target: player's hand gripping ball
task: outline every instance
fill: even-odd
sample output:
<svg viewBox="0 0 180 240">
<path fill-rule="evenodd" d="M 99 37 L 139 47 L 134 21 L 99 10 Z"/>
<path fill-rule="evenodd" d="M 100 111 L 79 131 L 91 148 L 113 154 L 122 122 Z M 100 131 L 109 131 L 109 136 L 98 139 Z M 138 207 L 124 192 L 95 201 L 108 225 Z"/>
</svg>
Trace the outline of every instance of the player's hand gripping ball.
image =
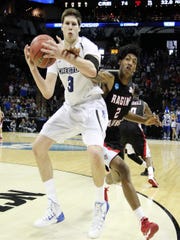
<svg viewBox="0 0 180 240">
<path fill-rule="evenodd" d="M 47 41 L 50 40 L 55 40 L 52 37 L 46 34 L 42 34 L 37 36 L 32 40 L 32 41 L 30 45 L 30 57 L 31 59 L 37 67 L 42 68 L 46 68 L 52 65 L 56 60 L 55 58 L 43 58 L 44 53 L 41 50 L 41 48 L 43 48 L 42 44 Z"/>
<path fill-rule="evenodd" d="M 79 56 L 80 50 L 79 48 L 74 47 L 72 48 L 67 49 L 63 50 L 66 51 L 75 55 L 76 57 Z"/>
</svg>

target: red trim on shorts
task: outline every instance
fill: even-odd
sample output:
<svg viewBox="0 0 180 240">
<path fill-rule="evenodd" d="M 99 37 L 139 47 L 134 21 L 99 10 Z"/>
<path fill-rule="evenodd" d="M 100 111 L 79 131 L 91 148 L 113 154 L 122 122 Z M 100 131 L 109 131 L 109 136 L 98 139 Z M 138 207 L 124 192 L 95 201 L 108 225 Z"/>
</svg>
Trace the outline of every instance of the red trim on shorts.
<svg viewBox="0 0 180 240">
<path fill-rule="evenodd" d="M 104 147 L 108 148 L 107 149 L 117 153 L 117 155 L 120 151 L 121 152 L 119 149 L 116 149 L 112 148 L 105 143 L 104 142 Z"/>
</svg>

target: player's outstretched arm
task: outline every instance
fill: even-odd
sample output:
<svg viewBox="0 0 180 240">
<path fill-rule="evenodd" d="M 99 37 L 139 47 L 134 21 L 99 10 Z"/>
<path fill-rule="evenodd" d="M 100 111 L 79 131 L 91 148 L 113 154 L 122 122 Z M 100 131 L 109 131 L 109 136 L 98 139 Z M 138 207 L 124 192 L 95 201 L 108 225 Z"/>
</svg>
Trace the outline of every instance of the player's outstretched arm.
<svg viewBox="0 0 180 240">
<path fill-rule="evenodd" d="M 148 126 L 155 125 L 157 127 L 163 126 L 162 125 L 158 115 L 154 114 L 150 116 L 149 115 L 145 115 L 144 118 L 146 119 L 144 124 Z"/>
<path fill-rule="evenodd" d="M 149 126 L 154 125 L 158 127 L 161 126 L 161 123 L 158 116 L 153 114 L 151 115 L 147 115 L 141 116 L 133 113 L 129 111 L 127 115 L 124 118 L 130 121 L 142 124 Z"/>
<path fill-rule="evenodd" d="M 48 99 L 51 98 L 54 92 L 55 85 L 57 77 L 57 76 L 51 73 L 47 74 L 45 79 L 42 77 L 38 69 L 38 68 L 30 58 L 30 46 L 28 45 L 27 44 L 24 48 L 24 53 L 25 59 L 28 65 L 35 82 L 38 88 L 44 97 L 44 98 Z"/>
<path fill-rule="evenodd" d="M 97 78 L 93 78 L 93 82 L 100 83 L 105 95 L 110 91 L 111 91 L 112 88 L 114 83 L 114 78 L 115 78 L 113 74 L 112 74 L 106 70 L 101 69 L 101 71 L 100 69 L 96 77 Z"/>
</svg>

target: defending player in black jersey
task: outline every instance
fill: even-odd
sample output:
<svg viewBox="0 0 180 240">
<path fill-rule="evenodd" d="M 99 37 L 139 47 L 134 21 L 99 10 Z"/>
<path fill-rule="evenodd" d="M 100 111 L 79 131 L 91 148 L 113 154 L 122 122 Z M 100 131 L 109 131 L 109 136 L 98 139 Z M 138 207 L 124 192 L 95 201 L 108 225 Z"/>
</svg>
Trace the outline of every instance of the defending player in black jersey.
<svg viewBox="0 0 180 240">
<path fill-rule="evenodd" d="M 123 120 L 119 126 L 120 134 L 120 143 L 124 146 L 126 146 L 126 150 L 128 157 L 134 161 L 139 164 L 141 163 L 142 165 L 143 160 L 146 162 L 148 174 L 148 181 L 152 186 L 153 187 L 158 187 L 158 184 L 154 176 L 153 161 L 152 161 L 150 149 L 148 144 L 142 127 L 141 124 L 136 123 L 125 120 Z M 131 112 L 142 116 L 146 114 L 150 115 L 153 113 L 152 112 L 147 103 L 140 99 L 139 98 L 139 90 L 138 86 L 134 83 L 134 89 L 133 100 L 131 104 Z M 140 156 L 141 158 L 138 157 Z"/>
<path fill-rule="evenodd" d="M 119 66 L 119 71 L 118 76 L 115 76 L 106 71 L 99 71 L 98 75 L 95 81 L 100 81 L 103 89 L 105 93 L 105 100 L 107 105 L 109 117 L 109 124 L 106 133 L 104 152 L 105 164 L 110 169 L 110 173 L 106 179 L 107 183 L 115 183 L 121 181 L 123 191 L 126 198 L 128 202 L 138 219 L 141 223 L 141 232 L 145 235 L 147 240 L 153 237 L 159 228 L 157 224 L 149 221 L 145 215 L 142 208 L 135 189 L 131 181 L 130 173 L 129 168 L 123 160 L 118 154 L 121 146 L 115 146 L 114 143 L 117 143 L 116 138 L 120 134 L 117 134 L 119 123 L 125 118 L 132 121 L 138 122 L 142 124 L 149 125 L 156 124 L 154 125 L 159 125 L 159 120 L 154 116 L 142 116 L 136 115 L 130 112 L 131 103 L 133 96 L 133 90 L 131 85 L 132 77 L 135 71 L 137 66 L 139 53 L 139 49 L 134 45 L 128 45 L 123 48 L 121 48 L 118 60 Z M 121 151 L 124 151 L 123 147 Z"/>
</svg>

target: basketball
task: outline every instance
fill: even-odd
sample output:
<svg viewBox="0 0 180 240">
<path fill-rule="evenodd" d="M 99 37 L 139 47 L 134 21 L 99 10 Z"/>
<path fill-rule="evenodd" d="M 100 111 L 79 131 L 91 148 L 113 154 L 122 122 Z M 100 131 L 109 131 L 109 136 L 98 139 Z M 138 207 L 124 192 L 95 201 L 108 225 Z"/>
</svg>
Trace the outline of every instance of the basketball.
<svg viewBox="0 0 180 240">
<path fill-rule="evenodd" d="M 32 41 L 30 45 L 30 58 L 34 63 L 37 67 L 42 68 L 46 68 L 52 65 L 56 60 L 55 58 L 43 58 L 44 53 L 42 51 L 41 53 L 42 44 L 48 40 L 55 40 L 52 37 L 46 34 L 42 34 L 37 36 L 32 40 Z"/>
</svg>

